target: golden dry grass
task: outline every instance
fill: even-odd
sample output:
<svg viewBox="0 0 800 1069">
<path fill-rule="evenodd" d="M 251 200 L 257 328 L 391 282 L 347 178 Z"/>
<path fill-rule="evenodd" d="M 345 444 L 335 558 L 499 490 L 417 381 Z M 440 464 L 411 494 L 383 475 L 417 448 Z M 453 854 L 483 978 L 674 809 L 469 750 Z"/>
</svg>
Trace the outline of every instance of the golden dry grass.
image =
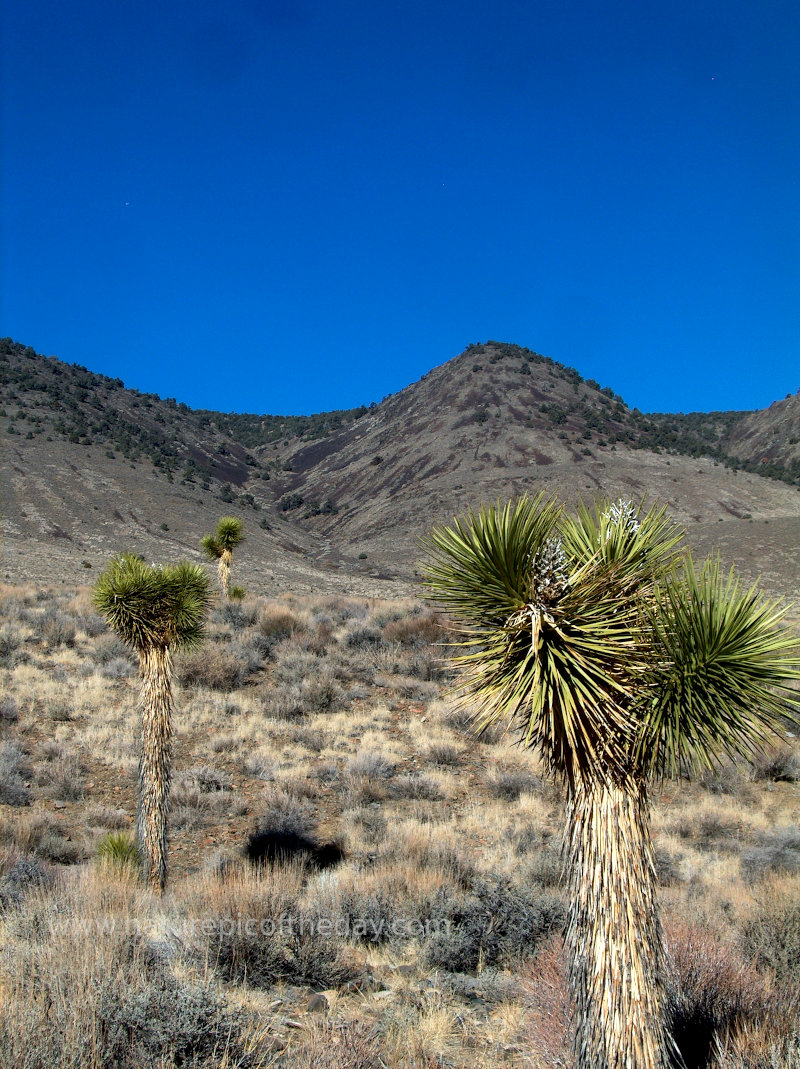
<svg viewBox="0 0 800 1069">
<path fill-rule="evenodd" d="M 293 595 L 215 610 L 206 653 L 224 652 L 240 682 L 225 690 L 214 675 L 176 687 L 176 733 L 168 895 L 158 902 L 95 858 L 102 836 L 134 827 L 138 749 L 137 682 L 125 654 L 96 623 L 86 591 L 2 587 L 0 768 L 13 803 L 0 805 L 0 991 L 5 1012 L 0 1059 L 11 1065 L 25 1042 L 37 1052 L 27 1064 L 34 1068 L 55 1057 L 54 1021 L 64 1038 L 54 1065 L 101 1067 L 112 1021 L 144 1030 L 130 1066 L 176 1064 L 177 1053 L 126 1016 L 100 981 L 113 976 L 135 1005 L 163 1015 L 167 990 L 184 1006 L 210 1044 L 180 1055 L 187 1064 L 308 1066 L 569 1066 L 567 1001 L 558 930 L 530 939 L 513 927 L 520 917 L 530 925 L 559 891 L 560 791 L 542 778 L 537 759 L 515 747 L 513 733 L 474 738 L 466 715 L 449 699 L 437 621 L 417 603 Z M 704 936 L 693 944 L 707 964 L 726 954 L 766 984 L 761 1016 L 780 1011 L 782 1018 L 748 1018 L 747 1035 L 728 1039 L 725 1066 L 770 1068 L 792 1018 L 784 1000 L 792 952 L 774 948 L 760 917 L 800 945 L 791 905 L 798 897 L 800 790 L 797 781 L 767 779 L 764 764 L 757 775 L 743 769 L 653 792 L 653 824 L 664 913 Z M 248 834 L 264 820 L 342 844 L 347 857 L 340 866 L 319 873 L 307 865 L 254 869 L 242 857 Z M 285 916 L 308 923 L 313 940 L 293 930 L 276 939 L 225 934 L 228 923 Z M 520 897 L 515 917 L 487 917 L 485 903 L 507 888 Z M 214 1013 L 232 1038 L 215 1046 Z M 717 987 L 735 988 L 736 971 L 717 974 Z M 797 739 L 786 737 L 780 745 L 797 758 Z M 459 972 L 440 962 L 478 962 Z M 52 929 L 51 915 L 63 919 L 68 930 Z M 499 941 L 491 924 L 511 926 Z M 715 972 L 706 968 L 705 988 L 714 987 Z M 325 1004 L 308 1004 L 322 990 Z"/>
</svg>

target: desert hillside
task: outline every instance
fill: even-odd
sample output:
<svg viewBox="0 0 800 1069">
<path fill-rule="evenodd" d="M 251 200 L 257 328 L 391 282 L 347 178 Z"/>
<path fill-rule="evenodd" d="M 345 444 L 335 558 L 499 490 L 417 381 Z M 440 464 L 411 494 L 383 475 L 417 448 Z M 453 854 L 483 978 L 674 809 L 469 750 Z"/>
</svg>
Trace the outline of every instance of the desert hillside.
<svg viewBox="0 0 800 1069">
<path fill-rule="evenodd" d="M 2 344 L 3 390 L 3 575 L 7 581 L 59 582 L 90 578 L 112 553 L 128 548 L 151 559 L 198 554 L 198 539 L 226 511 L 242 515 L 249 535 L 240 555 L 240 580 L 256 593 L 335 590 L 379 595 L 413 590 L 420 536 L 435 522 L 485 502 L 542 489 L 570 500 L 599 494 L 662 499 L 689 529 L 691 542 L 703 553 L 715 546 L 773 592 L 792 594 L 800 584 L 796 547 L 800 539 L 800 490 L 793 484 L 798 398 L 789 398 L 760 413 L 714 413 L 702 418 L 642 415 L 607 388 L 529 349 L 497 342 L 474 345 L 376 406 L 309 417 L 256 416 L 193 411 L 178 401 L 127 389 L 122 383 L 6 340 Z M 733 452 L 749 467 L 763 463 L 782 477 L 770 479 L 743 469 Z"/>
</svg>

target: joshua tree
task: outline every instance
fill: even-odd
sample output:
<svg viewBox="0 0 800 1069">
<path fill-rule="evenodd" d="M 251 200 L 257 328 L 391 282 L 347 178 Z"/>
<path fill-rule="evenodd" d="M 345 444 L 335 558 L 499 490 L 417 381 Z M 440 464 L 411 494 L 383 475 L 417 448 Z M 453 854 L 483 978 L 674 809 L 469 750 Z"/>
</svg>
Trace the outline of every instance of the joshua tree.
<svg viewBox="0 0 800 1069">
<path fill-rule="evenodd" d="M 109 625 L 139 655 L 142 744 L 139 768 L 137 828 L 138 844 L 146 883 L 159 892 L 163 891 L 167 874 L 167 819 L 170 779 L 173 699 L 171 682 L 172 668 L 171 650 L 176 647 L 193 647 L 201 642 L 210 597 L 208 577 L 201 567 L 184 562 L 164 566 L 148 565 L 139 557 L 125 555 L 115 559 L 97 581 L 94 591 L 94 603 Z"/>
<path fill-rule="evenodd" d="M 520 726 L 522 743 L 539 751 L 548 770 L 566 785 L 567 801 L 564 847 L 571 909 L 566 934 L 575 1017 L 575 1052 L 579 1069 L 662 1069 L 679 1058 L 670 1035 L 663 985 L 665 953 L 657 906 L 647 793 L 648 782 L 715 765 L 722 756 L 746 755 L 798 709 L 798 696 L 789 683 L 798 677 L 797 638 L 782 625 L 783 609 L 721 574 L 718 561 L 710 560 L 698 569 L 681 545 L 683 533 L 666 519 L 664 509 L 639 510 L 626 501 L 579 508 L 575 516 L 541 496 L 483 510 L 433 530 L 424 542 L 429 553 L 425 579 L 432 595 L 458 620 L 463 694 L 478 706 L 477 729 L 511 718 Z"/>
<path fill-rule="evenodd" d="M 213 534 L 203 536 L 201 540 L 201 547 L 208 559 L 218 561 L 218 571 L 220 584 L 224 598 L 228 598 L 230 575 L 233 551 L 244 539 L 243 524 L 241 520 L 232 516 L 225 516 L 220 519 Z"/>
</svg>

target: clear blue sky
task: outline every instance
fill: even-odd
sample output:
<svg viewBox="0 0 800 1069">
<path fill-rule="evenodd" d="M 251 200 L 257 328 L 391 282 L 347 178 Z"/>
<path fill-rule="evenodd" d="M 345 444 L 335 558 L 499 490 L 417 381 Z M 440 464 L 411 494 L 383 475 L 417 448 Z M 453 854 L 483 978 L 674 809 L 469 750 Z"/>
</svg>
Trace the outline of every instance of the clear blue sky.
<svg viewBox="0 0 800 1069">
<path fill-rule="evenodd" d="M 610 386 L 643 411 L 760 407 L 800 387 L 800 6 L 793 0 L 620 0 L 615 1 L 407 0 L 161 0 L 3 0 L 2 335 L 199 408 L 299 414 L 380 400 L 477 341 L 493 338 L 528 345 Z"/>
</svg>

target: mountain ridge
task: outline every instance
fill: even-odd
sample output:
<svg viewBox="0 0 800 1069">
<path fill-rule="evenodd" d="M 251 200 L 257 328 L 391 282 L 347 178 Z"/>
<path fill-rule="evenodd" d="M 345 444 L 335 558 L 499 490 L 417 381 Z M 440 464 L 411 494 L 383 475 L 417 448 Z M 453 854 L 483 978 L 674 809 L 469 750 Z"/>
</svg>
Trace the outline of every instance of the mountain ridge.
<svg viewBox="0 0 800 1069">
<path fill-rule="evenodd" d="M 791 398 L 754 413 L 651 417 L 629 408 L 615 392 L 532 350 L 497 341 L 473 345 L 375 406 L 307 417 L 246 416 L 193 410 L 177 401 L 126 389 L 121 382 L 38 354 L 6 339 L 0 345 L 3 366 L 4 552 L 7 579 L 36 557 L 36 578 L 50 567 L 60 576 L 75 570 L 75 555 L 95 568 L 109 552 L 131 548 L 151 557 L 166 553 L 197 554 L 197 539 L 224 512 L 235 512 L 244 518 L 253 555 L 249 583 L 355 585 L 354 589 L 380 589 L 387 583 L 413 583 L 418 537 L 433 523 L 486 501 L 544 489 L 570 500 L 598 495 L 659 498 L 692 528 L 699 547 L 713 538 L 750 572 L 763 571 L 749 546 L 754 532 L 735 528 L 757 520 L 788 525 L 766 568 L 776 591 L 787 590 L 797 577 L 786 552 L 800 509 L 793 470 L 788 466 L 782 483 L 739 469 L 791 463 L 797 403 Z M 746 456 L 744 462 L 720 453 L 729 440 Z"/>
</svg>

